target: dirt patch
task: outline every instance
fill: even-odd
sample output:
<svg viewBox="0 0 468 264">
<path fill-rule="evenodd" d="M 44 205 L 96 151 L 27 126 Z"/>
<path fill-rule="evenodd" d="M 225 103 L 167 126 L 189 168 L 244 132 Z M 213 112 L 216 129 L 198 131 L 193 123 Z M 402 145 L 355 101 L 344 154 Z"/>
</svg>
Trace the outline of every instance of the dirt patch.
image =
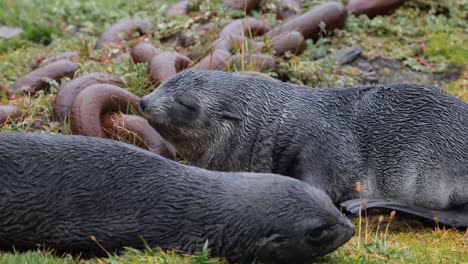
<svg viewBox="0 0 468 264">
<path fill-rule="evenodd" d="M 356 67 L 362 71 L 362 82 L 366 84 L 378 84 L 401 83 L 408 83 L 431 84 L 435 83 L 440 84 L 443 82 L 452 82 L 460 78 L 463 73 L 463 68 L 455 65 L 450 65 L 445 73 L 425 73 L 412 70 L 401 63 L 399 60 L 380 57 L 372 60 L 367 60 L 362 57 L 360 57 L 345 65 Z"/>
</svg>

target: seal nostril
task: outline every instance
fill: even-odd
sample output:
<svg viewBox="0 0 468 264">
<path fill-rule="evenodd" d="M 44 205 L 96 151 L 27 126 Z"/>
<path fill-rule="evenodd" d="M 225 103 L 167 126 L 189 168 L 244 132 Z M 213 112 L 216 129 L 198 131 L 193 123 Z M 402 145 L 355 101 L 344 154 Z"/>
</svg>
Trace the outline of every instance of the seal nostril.
<svg viewBox="0 0 468 264">
<path fill-rule="evenodd" d="M 147 106 L 144 100 L 140 100 L 140 106 L 143 111 L 144 111 Z"/>
</svg>

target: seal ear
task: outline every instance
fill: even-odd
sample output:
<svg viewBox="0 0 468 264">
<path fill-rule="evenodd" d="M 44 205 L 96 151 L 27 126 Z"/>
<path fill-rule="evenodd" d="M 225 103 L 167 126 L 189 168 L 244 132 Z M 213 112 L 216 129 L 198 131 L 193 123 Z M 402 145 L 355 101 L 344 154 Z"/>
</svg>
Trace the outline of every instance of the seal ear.
<svg viewBox="0 0 468 264">
<path fill-rule="evenodd" d="M 236 121 L 240 121 L 243 119 L 238 114 L 231 112 L 227 111 L 223 111 L 221 112 L 221 116 L 223 119 L 227 119 Z"/>
</svg>

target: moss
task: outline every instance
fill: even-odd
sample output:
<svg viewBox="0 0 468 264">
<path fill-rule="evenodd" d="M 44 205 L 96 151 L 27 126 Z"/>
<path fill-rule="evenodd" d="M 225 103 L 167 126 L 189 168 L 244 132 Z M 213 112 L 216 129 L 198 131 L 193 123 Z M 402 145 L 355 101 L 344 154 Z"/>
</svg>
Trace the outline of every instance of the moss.
<svg viewBox="0 0 468 264">
<path fill-rule="evenodd" d="M 446 58 L 449 62 L 460 65 L 465 65 L 468 61 L 468 39 L 464 33 L 460 32 L 447 33 L 445 32 L 437 32 L 429 35 L 426 50 L 426 54 L 429 56 L 442 56 Z"/>
<path fill-rule="evenodd" d="M 13 254 L 9 253 L 0 255 L 0 263 L 5 264 L 77 264 L 72 258 L 68 257 L 58 258 L 60 257 L 54 257 L 51 253 L 47 252 L 36 251 L 32 251 L 24 254 Z"/>
<path fill-rule="evenodd" d="M 22 34 L 23 38 L 37 44 L 48 45 L 52 42 L 54 33 L 55 35 L 58 32 L 54 27 L 50 26 L 45 26 L 37 24 L 34 24 L 27 26 Z"/>
<path fill-rule="evenodd" d="M 31 44 L 29 41 L 18 38 L 11 38 L 13 39 L 8 39 L 6 40 L 0 39 L 0 55 L 3 53 L 11 52 L 18 49 L 22 48 L 26 48 L 32 45 Z"/>
</svg>

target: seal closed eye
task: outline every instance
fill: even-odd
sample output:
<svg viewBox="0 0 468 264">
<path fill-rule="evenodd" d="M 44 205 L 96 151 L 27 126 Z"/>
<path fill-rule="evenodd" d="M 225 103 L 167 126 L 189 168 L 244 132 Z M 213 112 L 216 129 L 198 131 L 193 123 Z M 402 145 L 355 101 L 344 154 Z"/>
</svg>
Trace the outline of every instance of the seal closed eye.
<svg viewBox="0 0 468 264">
<path fill-rule="evenodd" d="M 437 87 L 412 84 L 398 84 L 326 89 L 307 87 L 217 71 L 198 72 L 188 69 L 176 75 L 142 99 L 149 106 L 144 115 L 161 135 L 174 145 L 180 155 L 192 165 L 214 170 L 264 172 L 281 174 L 299 179 L 319 188 L 329 195 L 335 204 L 358 198 L 355 188 L 357 181 L 363 185 L 360 197 L 382 201 L 374 206 L 389 206 L 430 219 L 438 217 L 440 223 L 459 226 L 468 226 L 466 219 L 468 200 L 468 104 Z M 177 97 L 183 94 L 197 97 L 200 114 L 188 125 L 171 118 L 175 111 L 167 97 Z M 238 114 L 237 122 L 227 122 L 219 117 L 219 113 L 226 110 Z"/>
<path fill-rule="evenodd" d="M 198 109 L 198 105 L 192 101 L 188 100 L 187 99 L 186 97 L 182 97 L 180 98 L 175 98 L 174 101 L 190 110 L 195 111 Z"/>
<path fill-rule="evenodd" d="M 233 120 L 236 121 L 241 121 L 242 119 L 240 115 L 232 112 L 226 111 L 222 111 L 221 114 L 222 118 L 227 119 Z"/>
</svg>

